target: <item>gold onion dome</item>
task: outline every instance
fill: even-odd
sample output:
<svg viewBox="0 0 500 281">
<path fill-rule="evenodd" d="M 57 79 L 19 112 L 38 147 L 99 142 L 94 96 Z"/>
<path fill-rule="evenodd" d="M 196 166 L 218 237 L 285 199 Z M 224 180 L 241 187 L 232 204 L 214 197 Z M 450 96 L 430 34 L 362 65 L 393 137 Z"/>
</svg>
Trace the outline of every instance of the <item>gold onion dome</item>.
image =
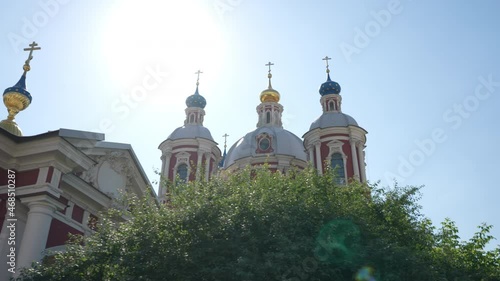
<svg viewBox="0 0 500 281">
<path fill-rule="evenodd" d="M 22 136 L 22 131 L 14 120 L 16 115 L 21 111 L 25 109 L 31 104 L 32 98 L 30 94 L 26 89 L 25 82 L 26 77 L 24 73 L 18 82 L 15 86 L 6 89 L 3 94 L 3 101 L 8 111 L 8 117 L 0 122 L 0 127 L 4 129 L 14 135 L 18 136 Z"/>
<path fill-rule="evenodd" d="M 280 98 L 280 96 L 279 92 L 272 88 L 271 81 L 272 76 L 270 68 L 273 64 L 270 62 L 265 66 L 269 66 L 269 70 L 268 77 L 269 81 L 268 88 L 262 91 L 260 95 L 260 98 L 261 102 L 279 102 Z"/>
<path fill-rule="evenodd" d="M 29 64 L 32 58 L 33 58 L 32 53 L 35 50 L 39 50 L 42 48 L 37 47 L 37 43 L 34 42 L 28 46 L 31 48 L 25 48 L 24 51 L 30 51 L 28 58 L 23 66 L 24 71 L 19 81 L 13 86 L 6 89 L 3 94 L 3 101 L 7 109 L 8 113 L 7 119 L 0 121 L 0 127 L 14 135 L 18 136 L 22 136 L 22 131 L 14 120 L 16 115 L 21 111 L 27 108 L 31 104 L 32 98 L 30 93 L 26 89 L 26 73 L 31 69 Z"/>
</svg>

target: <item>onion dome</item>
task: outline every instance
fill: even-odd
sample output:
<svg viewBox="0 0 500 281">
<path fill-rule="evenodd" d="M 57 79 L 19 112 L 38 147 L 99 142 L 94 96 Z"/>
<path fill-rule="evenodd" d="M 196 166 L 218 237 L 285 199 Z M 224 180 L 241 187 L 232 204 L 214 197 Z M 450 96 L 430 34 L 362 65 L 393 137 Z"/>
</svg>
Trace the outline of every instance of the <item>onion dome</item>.
<svg viewBox="0 0 500 281">
<path fill-rule="evenodd" d="M 199 70 L 194 74 L 197 74 L 197 78 L 196 87 L 195 93 L 187 98 L 186 101 L 186 106 L 189 107 L 196 107 L 201 108 L 203 109 L 206 105 L 206 101 L 204 97 L 200 95 L 198 90 L 199 82 L 199 75 L 204 72 L 202 72 Z"/>
<path fill-rule="evenodd" d="M 198 82 L 197 85 L 195 93 L 187 98 L 186 101 L 186 106 L 189 107 L 198 107 L 203 109 L 206 105 L 206 101 L 204 97 L 199 94 L 198 89 Z"/>
<path fill-rule="evenodd" d="M 269 81 L 268 88 L 262 91 L 260 95 L 260 98 L 261 102 L 279 102 L 280 98 L 280 96 L 279 92 L 272 88 L 271 81 L 272 76 L 270 67 L 275 64 L 269 62 L 269 63 L 265 65 L 269 67 L 268 76 Z"/>
<path fill-rule="evenodd" d="M 323 83 L 320 87 L 319 92 L 321 96 L 323 96 L 331 94 L 338 94 L 341 92 L 341 88 L 339 84 L 336 82 L 331 80 L 329 73 L 330 73 L 328 60 L 332 59 L 327 56 L 321 60 L 326 60 L 326 65 L 327 81 Z"/>
<path fill-rule="evenodd" d="M 263 90 L 260 95 L 260 98 L 261 102 L 279 102 L 280 98 L 280 96 L 279 92 L 272 88 L 271 84 L 271 80 L 272 74 L 269 73 L 268 75 L 269 81 L 268 89 Z"/>
<path fill-rule="evenodd" d="M 31 53 L 35 50 L 41 50 L 37 43 L 34 42 L 28 46 L 31 48 L 25 48 L 24 51 L 30 51 L 28 58 L 23 66 L 24 71 L 19 81 L 13 86 L 6 89 L 3 94 L 3 101 L 8 111 L 7 119 L 0 121 L 0 128 L 2 128 L 14 135 L 18 136 L 22 136 L 22 132 L 14 120 L 16 115 L 21 111 L 27 108 L 30 104 L 32 100 L 31 94 L 26 90 L 26 74 L 30 69 L 30 62 L 33 57 Z"/>
<path fill-rule="evenodd" d="M 6 89 L 3 94 L 3 101 L 8 111 L 8 115 L 7 119 L 0 122 L 0 127 L 6 130 L 14 135 L 22 136 L 22 131 L 14 120 L 15 116 L 21 111 L 25 109 L 31 104 L 32 98 L 30 94 L 26 89 L 25 81 L 26 77 L 24 73 L 18 82 L 12 87 Z"/>
<path fill-rule="evenodd" d="M 341 88 L 339 84 L 336 82 L 331 80 L 329 73 L 329 71 L 326 72 L 328 72 L 327 77 L 327 81 L 322 84 L 321 85 L 319 91 L 320 95 L 323 96 L 331 94 L 338 94 L 341 92 Z"/>
<path fill-rule="evenodd" d="M 27 91 L 26 86 L 26 76 L 27 75 L 23 74 L 17 83 L 13 86 L 6 89 L 5 90 L 3 94 L 4 96 L 17 93 L 23 96 L 23 100 L 24 108 L 28 107 L 32 100 L 31 94 Z"/>
</svg>

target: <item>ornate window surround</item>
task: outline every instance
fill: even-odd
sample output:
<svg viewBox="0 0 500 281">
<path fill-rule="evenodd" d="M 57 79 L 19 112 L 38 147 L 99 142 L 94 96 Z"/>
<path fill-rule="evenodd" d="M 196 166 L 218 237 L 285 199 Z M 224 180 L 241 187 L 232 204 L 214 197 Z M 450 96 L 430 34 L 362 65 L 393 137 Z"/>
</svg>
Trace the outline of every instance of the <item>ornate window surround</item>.
<svg viewBox="0 0 500 281">
<path fill-rule="evenodd" d="M 176 159 L 176 163 L 174 167 L 174 177 L 176 177 L 178 172 L 178 167 L 182 164 L 186 164 L 187 166 L 187 178 L 189 181 L 189 176 L 191 172 L 191 167 L 189 162 L 190 156 L 191 154 L 187 152 L 183 151 L 176 154 L 175 155 Z"/>
<path fill-rule="evenodd" d="M 262 154 L 266 153 L 270 153 L 274 151 L 273 148 L 273 136 L 267 133 L 263 133 L 256 136 L 256 148 L 255 153 Z M 260 142 L 264 140 L 265 139 L 267 139 L 269 142 L 269 146 L 268 148 L 264 150 L 260 148 Z"/>
<path fill-rule="evenodd" d="M 347 183 L 347 162 L 348 156 L 343 152 L 342 147 L 344 144 L 343 142 L 336 140 L 334 140 L 326 144 L 329 148 L 329 149 L 328 157 L 326 158 L 327 162 L 327 163 L 331 164 L 332 156 L 335 153 L 340 153 L 343 159 L 344 170 L 344 174 L 345 178 L 344 179 L 345 183 Z"/>
</svg>

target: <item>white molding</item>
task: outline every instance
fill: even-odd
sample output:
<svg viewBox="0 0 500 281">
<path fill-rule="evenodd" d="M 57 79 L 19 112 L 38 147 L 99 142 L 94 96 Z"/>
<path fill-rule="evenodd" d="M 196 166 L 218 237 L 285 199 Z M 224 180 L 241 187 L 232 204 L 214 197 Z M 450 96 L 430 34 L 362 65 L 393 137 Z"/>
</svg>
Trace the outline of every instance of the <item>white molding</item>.
<svg viewBox="0 0 500 281">
<path fill-rule="evenodd" d="M 336 153 L 342 154 L 341 155 L 343 159 L 344 177 L 344 183 L 347 183 L 347 161 L 348 157 L 344 152 L 342 148 L 343 148 L 344 143 L 338 140 L 334 140 L 327 143 L 328 148 L 329 146 L 329 151 L 328 155 L 326 159 L 328 162 L 330 166 L 331 164 L 331 159 L 333 154 Z M 332 169 L 335 167 L 331 167 Z"/>
</svg>

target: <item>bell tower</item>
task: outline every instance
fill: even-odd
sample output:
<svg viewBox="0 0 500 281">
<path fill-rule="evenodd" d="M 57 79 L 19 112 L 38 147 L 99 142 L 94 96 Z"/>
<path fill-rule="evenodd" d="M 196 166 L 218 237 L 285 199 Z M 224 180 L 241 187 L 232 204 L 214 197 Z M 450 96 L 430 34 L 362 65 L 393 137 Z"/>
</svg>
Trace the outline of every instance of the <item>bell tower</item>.
<svg viewBox="0 0 500 281">
<path fill-rule="evenodd" d="M 308 160 L 317 170 L 319 174 L 322 174 L 328 166 L 336 168 L 337 174 L 337 183 L 344 184 L 351 179 L 366 183 L 365 160 L 365 155 L 364 151 L 367 131 L 360 127 L 354 118 L 342 112 L 342 106 L 341 86 L 336 82 L 331 80 L 328 60 L 332 59 L 327 56 L 323 59 L 326 63 L 327 80 L 320 87 L 319 92 L 321 96 L 320 103 L 322 107 L 323 113 L 317 120 L 312 123 L 308 132 L 303 136 L 304 140 L 304 145 L 308 155 Z"/>
<path fill-rule="evenodd" d="M 186 99 L 186 104 L 184 125 L 174 130 L 158 147 L 163 152 L 161 157 L 162 163 L 161 176 L 159 192 L 159 199 L 164 202 L 168 193 L 167 186 L 176 184 L 180 181 L 207 180 L 218 170 L 218 164 L 221 159 L 221 152 L 216 143 L 212 137 L 210 132 L 203 124 L 205 113 L 206 100 L 203 96 L 199 94 L 199 77 L 202 72 L 199 70 L 194 74 L 197 74 L 196 88 L 195 93 Z"/>
</svg>

